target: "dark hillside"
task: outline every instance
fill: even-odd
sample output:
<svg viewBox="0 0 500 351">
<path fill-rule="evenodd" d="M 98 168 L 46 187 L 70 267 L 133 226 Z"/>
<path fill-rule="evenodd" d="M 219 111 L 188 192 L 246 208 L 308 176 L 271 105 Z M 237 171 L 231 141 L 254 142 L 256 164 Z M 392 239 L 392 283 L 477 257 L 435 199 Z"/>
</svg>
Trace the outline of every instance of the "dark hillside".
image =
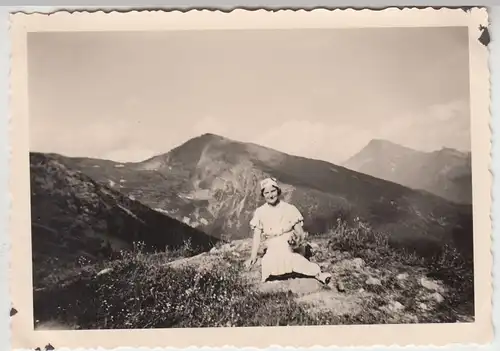
<svg viewBox="0 0 500 351">
<path fill-rule="evenodd" d="M 113 252 L 130 249 L 135 242 L 143 242 L 147 251 L 165 250 L 166 247 L 174 249 L 183 246 L 187 240 L 193 245 L 194 250 L 203 251 L 208 250 L 217 240 L 183 223 L 151 209 L 139 202 L 131 199 L 125 195 L 100 184 L 78 171 L 70 169 L 51 156 L 37 153 L 30 153 L 31 184 L 31 207 L 33 258 L 35 269 L 35 285 L 55 267 L 60 269 L 78 264 L 79 260 L 95 261 L 101 259 L 108 259 Z"/>
</svg>

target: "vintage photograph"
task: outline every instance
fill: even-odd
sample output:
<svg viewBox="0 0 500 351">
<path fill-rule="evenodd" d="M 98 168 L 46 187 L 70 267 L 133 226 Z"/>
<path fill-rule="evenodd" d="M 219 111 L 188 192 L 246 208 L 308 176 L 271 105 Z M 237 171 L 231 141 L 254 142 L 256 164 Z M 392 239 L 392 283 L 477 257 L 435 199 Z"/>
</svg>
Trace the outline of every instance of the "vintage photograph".
<svg viewBox="0 0 500 351">
<path fill-rule="evenodd" d="M 25 33 L 26 145 L 24 160 L 29 162 L 28 176 L 17 179 L 29 195 L 27 244 L 32 258 L 22 257 L 25 265 L 31 264 L 32 327 L 34 331 L 136 329 L 331 326 L 474 323 L 477 317 L 476 235 L 489 239 L 490 232 L 476 232 L 476 195 L 478 180 L 472 164 L 488 157 L 487 150 L 473 150 L 473 103 L 471 87 L 471 44 L 484 47 L 465 25 L 236 28 L 149 30 L 35 30 Z"/>
</svg>

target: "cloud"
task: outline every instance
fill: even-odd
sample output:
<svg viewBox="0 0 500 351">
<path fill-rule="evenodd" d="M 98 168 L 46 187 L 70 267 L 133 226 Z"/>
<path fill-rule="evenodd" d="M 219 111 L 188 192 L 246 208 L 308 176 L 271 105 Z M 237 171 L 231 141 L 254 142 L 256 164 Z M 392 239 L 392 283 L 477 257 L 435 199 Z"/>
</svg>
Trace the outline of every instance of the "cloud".
<svg viewBox="0 0 500 351">
<path fill-rule="evenodd" d="M 335 163 L 341 162 L 359 150 L 370 141 L 373 136 L 370 132 L 365 130 L 344 124 L 340 125 L 331 126 L 321 122 L 314 122 L 306 120 L 291 120 L 268 130 L 253 140 L 256 143 L 279 150 L 280 151 L 299 156 L 324 160 Z"/>
<path fill-rule="evenodd" d="M 111 160 L 119 162 L 136 162 L 143 161 L 157 154 L 155 151 L 137 146 L 133 145 L 125 148 L 112 150 L 106 153 L 103 157 L 105 159 Z"/>
<path fill-rule="evenodd" d="M 43 123 L 43 119 L 37 119 L 33 120 L 34 127 L 30 139 L 30 148 L 35 151 L 60 152 L 69 156 L 78 156 L 101 157 L 103 152 L 122 147 L 131 137 L 131 132 L 135 128 L 122 119 L 103 115 L 89 123 L 77 126 L 70 117 L 62 123 L 54 124 L 42 127 Z M 49 140 L 50 144 L 46 142 Z"/>
<path fill-rule="evenodd" d="M 378 133 L 384 138 L 419 150 L 431 151 L 445 147 L 455 148 L 461 150 L 470 150 L 470 119 L 469 104 L 461 100 L 455 100 L 444 103 L 432 105 L 422 110 L 402 115 L 389 121 L 380 128 Z"/>
<path fill-rule="evenodd" d="M 437 104 L 430 106 L 428 110 L 429 112 L 428 116 L 431 121 L 434 117 L 439 121 L 445 122 L 448 121 L 454 121 L 461 118 L 468 118 L 468 105 L 463 101 L 458 100 L 445 103 L 441 104 Z"/>
<path fill-rule="evenodd" d="M 461 150 L 470 150 L 470 121 L 469 106 L 467 102 L 460 100 L 455 100 L 444 103 L 431 105 L 419 111 L 414 111 L 383 120 L 374 128 L 363 127 L 355 123 L 330 124 L 328 119 L 322 119 L 326 122 L 317 122 L 305 120 L 291 120 L 269 129 L 251 141 L 291 154 L 311 158 L 319 159 L 335 163 L 341 163 L 361 150 L 368 142 L 374 138 L 386 139 L 418 150 L 431 151 L 445 147 L 455 148 Z"/>
</svg>

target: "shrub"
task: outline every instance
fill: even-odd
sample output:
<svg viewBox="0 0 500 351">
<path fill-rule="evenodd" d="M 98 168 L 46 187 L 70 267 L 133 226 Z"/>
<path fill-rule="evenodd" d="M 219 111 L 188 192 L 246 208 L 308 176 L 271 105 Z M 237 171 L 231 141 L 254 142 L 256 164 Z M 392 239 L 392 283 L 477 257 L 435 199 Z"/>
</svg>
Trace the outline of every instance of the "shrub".
<svg viewBox="0 0 500 351">
<path fill-rule="evenodd" d="M 398 265 L 420 267 L 426 270 L 429 277 L 441 280 L 448 286 L 449 290 L 445 300 L 441 305 L 441 310 L 436 318 L 445 321 L 453 320 L 452 312 L 467 315 L 474 315 L 474 294 L 473 259 L 467 255 L 460 252 L 457 248 L 450 244 L 443 244 L 435 254 L 426 256 L 419 256 L 416 252 L 410 251 L 401 246 L 397 247 L 391 246 L 389 235 L 374 230 L 367 224 L 355 219 L 352 225 L 342 220 L 337 220 L 337 226 L 328 233 L 330 248 L 350 252 L 353 256 L 362 258 L 370 265 L 379 268 Z"/>
</svg>

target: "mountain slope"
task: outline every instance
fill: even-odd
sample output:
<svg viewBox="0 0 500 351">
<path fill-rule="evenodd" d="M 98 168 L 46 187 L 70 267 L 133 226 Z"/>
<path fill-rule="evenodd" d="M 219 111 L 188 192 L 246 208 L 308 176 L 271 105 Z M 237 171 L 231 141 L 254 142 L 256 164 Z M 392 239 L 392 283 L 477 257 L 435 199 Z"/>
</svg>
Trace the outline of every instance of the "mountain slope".
<svg viewBox="0 0 500 351">
<path fill-rule="evenodd" d="M 472 185 L 471 154 L 447 148 L 428 153 L 415 150 L 382 140 L 373 140 L 358 153 L 342 164 L 347 168 L 382 179 L 397 183 L 415 189 L 425 190 L 454 202 L 468 204 L 472 204 Z"/>
<path fill-rule="evenodd" d="M 165 154 L 157 156 L 142 162 L 109 167 L 112 171 L 96 166 L 98 161 L 64 158 L 63 162 L 76 167 L 103 184 L 113 181 L 119 190 L 134 197 L 150 207 L 159 209 L 208 233 L 229 239 L 244 238 L 250 235 L 248 223 L 256 207 L 263 203 L 258 188 L 259 180 L 268 175 L 277 177 L 283 186 L 285 200 L 293 203 L 304 213 L 306 229 L 313 234 L 327 231 L 335 224 L 338 218 L 360 218 L 369 223 L 377 230 L 390 233 L 394 244 L 398 244 L 425 252 L 436 246 L 453 241 L 468 251 L 472 249 L 472 216 L 471 207 L 454 204 L 426 192 L 409 189 L 403 186 L 350 170 L 330 163 L 293 156 L 253 144 L 239 142 L 211 134 L 205 134 L 187 142 Z"/>
<path fill-rule="evenodd" d="M 108 259 L 110 252 L 131 249 L 134 242 L 144 242 L 148 251 L 163 250 L 167 247 L 175 248 L 183 245 L 189 239 L 197 250 L 208 250 L 217 240 L 203 233 L 174 219 L 152 210 L 138 201 L 132 200 L 121 193 L 95 182 L 89 177 L 62 164 L 54 156 L 36 153 L 30 153 L 32 241 L 35 286 L 54 269 L 64 269 L 77 264 L 78 259 L 83 257 L 87 260 L 94 261 L 103 258 Z"/>
</svg>

